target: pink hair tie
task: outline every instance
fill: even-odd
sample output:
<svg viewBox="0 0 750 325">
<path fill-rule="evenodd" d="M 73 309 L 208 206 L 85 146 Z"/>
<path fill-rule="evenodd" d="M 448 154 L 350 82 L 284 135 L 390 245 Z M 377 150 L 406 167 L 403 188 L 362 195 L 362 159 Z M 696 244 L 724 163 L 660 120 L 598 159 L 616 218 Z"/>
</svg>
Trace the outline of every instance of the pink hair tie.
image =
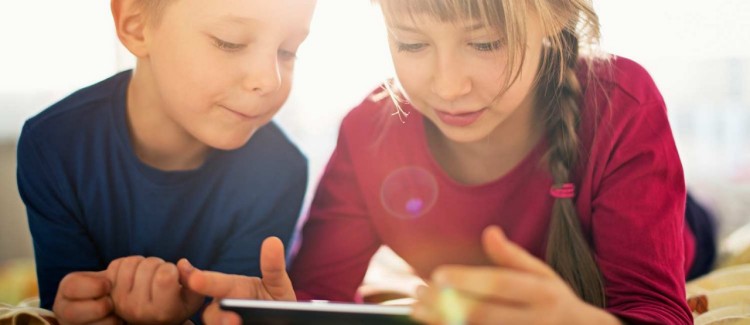
<svg viewBox="0 0 750 325">
<path fill-rule="evenodd" d="M 553 185 L 550 189 L 550 195 L 557 199 L 566 199 L 573 198 L 575 195 L 575 189 L 574 184 L 570 183 L 564 183 L 566 184 L 562 184 L 559 188 L 555 188 Z"/>
</svg>

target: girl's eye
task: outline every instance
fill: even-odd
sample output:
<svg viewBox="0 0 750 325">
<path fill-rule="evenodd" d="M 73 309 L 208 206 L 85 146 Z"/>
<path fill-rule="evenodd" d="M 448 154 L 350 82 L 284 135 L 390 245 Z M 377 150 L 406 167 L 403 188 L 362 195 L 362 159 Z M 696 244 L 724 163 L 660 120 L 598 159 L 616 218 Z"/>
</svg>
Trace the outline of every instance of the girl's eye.
<svg viewBox="0 0 750 325">
<path fill-rule="evenodd" d="M 399 52 L 404 52 L 402 51 L 411 52 L 416 52 L 428 46 L 424 43 L 397 43 L 397 47 Z"/>
<path fill-rule="evenodd" d="M 247 46 L 244 44 L 238 44 L 225 41 L 215 37 L 213 37 L 214 42 L 215 46 L 221 49 L 229 52 L 233 52 L 241 50 Z"/>
<path fill-rule="evenodd" d="M 476 50 L 484 52 L 494 51 L 499 49 L 503 44 L 501 40 L 496 40 L 498 41 L 479 43 L 470 43 L 468 44 L 476 49 Z"/>
</svg>

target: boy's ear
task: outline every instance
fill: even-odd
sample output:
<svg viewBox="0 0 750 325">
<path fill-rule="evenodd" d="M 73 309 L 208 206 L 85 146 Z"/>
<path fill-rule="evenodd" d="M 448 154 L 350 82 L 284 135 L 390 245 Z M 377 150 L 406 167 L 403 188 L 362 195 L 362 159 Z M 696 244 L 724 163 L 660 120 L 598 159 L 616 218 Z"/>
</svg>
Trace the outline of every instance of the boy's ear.
<svg viewBox="0 0 750 325">
<path fill-rule="evenodd" d="M 115 25 L 117 35 L 122 44 L 136 57 L 143 57 L 147 56 L 148 52 L 146 44 L 144 32 L 147 24 L 147 13 L 144 12 L 143 6 L 138 5 L 137 2 L 142 0 L 111 0 L 111 10 Z"/>
</svg>

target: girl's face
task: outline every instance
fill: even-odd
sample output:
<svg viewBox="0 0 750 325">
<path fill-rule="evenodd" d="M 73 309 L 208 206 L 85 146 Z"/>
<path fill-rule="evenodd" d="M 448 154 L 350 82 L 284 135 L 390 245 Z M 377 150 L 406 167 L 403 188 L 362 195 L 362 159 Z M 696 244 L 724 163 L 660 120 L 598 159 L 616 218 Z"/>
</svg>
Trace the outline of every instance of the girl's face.
<svg viewBox="0 0 750 325">
<path fill-rule="evenodd" d="M 289 95 L 296 52 L 298 47 L 307 36 L 315 0 L 252 0 L 248 1 L 230 0 L 180 0 L 169 5 L 157 25 L 147 25 L 144 33 L 148 49 L 147 68 L 154 91 L 150 101 L 157 103 L 158 111 L 176 127 L 203 144 L 220 149 L 233 149 L 244 145 L 256 130 L 270 121 Z"/>
<path fill-rule="evenodd" d="M 432 16 L 418 14 L 414 16 L 407 15 L 392 17 L 385 11 L 388 28 L 390 48 L 397 76 L 406 96 L 413 106 L 434 123 L 443 135 L 450 140 L 462 143 L 476 142 L 503 128 L 527 127 L 533 112 L 533 87 L 541 53 L 543 36 L 538 22 L 529 15 L 523 64 L 520 69 L 506 66 L 506 60 L 509 54 L 504 35 L 498 28 L 493 28 L 478 21 L 442 21 Z M 505 84 L 505 74 L 512 71 L 520 71 L 519 75 L 508 88 Z"/>
</svg>

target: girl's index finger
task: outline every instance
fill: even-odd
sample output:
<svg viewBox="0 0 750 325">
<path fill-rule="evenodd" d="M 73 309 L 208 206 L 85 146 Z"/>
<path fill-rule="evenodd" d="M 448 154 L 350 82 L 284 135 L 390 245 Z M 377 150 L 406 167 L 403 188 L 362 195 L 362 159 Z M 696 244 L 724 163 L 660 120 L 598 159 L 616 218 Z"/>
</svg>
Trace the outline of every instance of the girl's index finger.
<svg viewBox="0 0 750 325">
<path fill-rule="evenodd" d="M 529 253 L 521 247 L 507 239 L 501 229 L 495 226 L 492 226 L 485 229 L 482 235 L 482 241 L 485 252 L 492 262 L 500 266 L 531 273 L 546 277 L 558 278 L 557 274 L 551 267 L 541 260 Z"/>
<path fill-rule="evenodd" d="M 540 294 L 549 288 L 549 279 L 532 274 L 516 270 L 497 267 L 484 267 L 452 265 L 439 267 L 433 274 L 434 288 L 438 290 L 442 288 L 449 289 L 483 300 L 490 300 L 515 304 L 525 305 L 534 303 L 541 296 L 546 296 Z"/>
</svg>

